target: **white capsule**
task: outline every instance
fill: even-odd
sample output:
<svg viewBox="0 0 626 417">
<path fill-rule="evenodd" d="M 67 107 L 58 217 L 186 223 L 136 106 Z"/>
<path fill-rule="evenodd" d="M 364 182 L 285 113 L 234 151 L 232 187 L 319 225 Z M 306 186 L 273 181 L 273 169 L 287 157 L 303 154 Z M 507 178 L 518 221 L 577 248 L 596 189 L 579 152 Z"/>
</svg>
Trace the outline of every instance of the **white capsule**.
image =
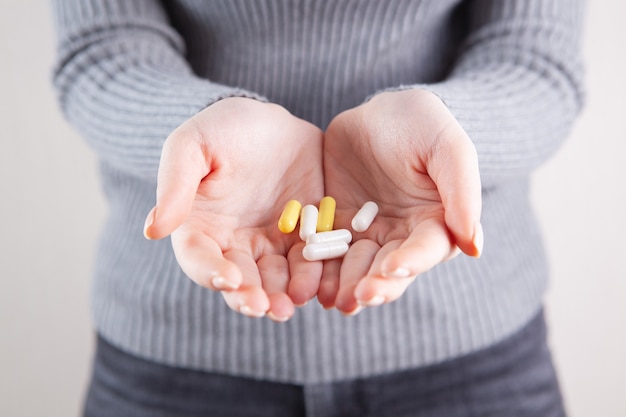
<svg viewBox="0 0 626 417">
<path fill-rule="evenodd" d="M 374 202 L 368 200 L 361 208 L 353 218 L 351 223 L 353 230 L 359 232 L 363 232 L 367 230 L 373 221 L 379 210 L 378 205 Z"/>
<path fill-rule="evenodd" d="M 334 230 L 325 232 L 320 232 L 309 235 L 306 241 L 307 244 L 318 243 L 333 241 L 339 240 L 348 243 L 352 242 L 352 233 L 347 229 L 338 229 Z"/>
<path fill-rule="evenodd" d="M 336 240 L 325 242 L 307 244 L 303 249 L 303 257 L 308 261 L 314 261 L 330 259 L 341 257 L 348 251 L 349 245 L 344 241 Z"/>
<path fill-rule="evenodd" d="M 299 235 L 302 240 L 306 241 L 309 236 L 316 233 L 316 230 L 318 218 L 318 210 L 316 206 L 312 205 L 305 205 L 302 209 L 300 219 L 300 226 Z"/>
</svg>

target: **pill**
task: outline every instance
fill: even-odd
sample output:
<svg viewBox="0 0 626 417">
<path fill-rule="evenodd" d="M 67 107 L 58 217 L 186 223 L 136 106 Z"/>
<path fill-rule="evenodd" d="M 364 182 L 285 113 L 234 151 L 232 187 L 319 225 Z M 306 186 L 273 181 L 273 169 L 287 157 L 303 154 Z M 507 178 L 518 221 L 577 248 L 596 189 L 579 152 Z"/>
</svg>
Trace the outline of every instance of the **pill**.
<svg viewBox="0 0 626 417">
<path fill-rule="evenodd" d="M 306 240 L 306 244 L 319 243 L 339 240 L 348 243 L 352 242 L 352 234 L 348 229 L 344 229 L 331 230 L 333 231 L 322 232 L 311 234 Z"/>
<path fill-rule="evenodd" d="M 300 226 L 299 235 L 302 240 L 306 241 L 309 236 L 316 233 L 316 230 L 318 218 L 318 210 L 316 206 L 312 205 L 305 205 L 302 209 L 300 216 Z"/>
<path fill-rule="evenodd" d="M 308 261 L 316 261 L 337 258 L 343 256 L 348 250 L 349 246 L 345 241 L 339 240 L 333 241 L 307 244 L 303 249 L 303 257 Z"/>
<path fill-rule="evenodd" d="M 335 213 L 336 203 L 334 199 L 330 196 L 326 196 L 320 201 L 318 219 L 317 224 L 316 231 L 319 232 L 329 231 L 333 229 Z"/>
<path fill-rule="evenodd" d="M 373 221 L 379 210 L 378 205 L 374 202 L 368 200 L 361 208 L 353 218 L 351 223 L 353 230 L 359 232 L 363 232 L 367 230 Z"/>
<path fill-rule="evenodd" d="M 281 232 L 286 233 L 291 233 L 295 229 L 300 215 L 301 205 L 300 201 L 294 200 L 290 200 L 286 205 L 282 212 L 278 222 L 278 227 Z"/>
</svg>

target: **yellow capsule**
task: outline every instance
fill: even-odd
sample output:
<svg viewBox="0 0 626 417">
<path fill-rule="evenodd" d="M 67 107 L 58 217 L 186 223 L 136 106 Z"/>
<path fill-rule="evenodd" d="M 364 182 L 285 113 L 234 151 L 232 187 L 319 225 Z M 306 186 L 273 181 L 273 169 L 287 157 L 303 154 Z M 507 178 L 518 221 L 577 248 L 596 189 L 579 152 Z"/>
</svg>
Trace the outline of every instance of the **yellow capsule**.
<svg viewBox="0 0 626 417">
<path fill-rule="evenodd" d="M 286 205 L 282 212 L 278 222 L 278 227 L 281 232 L 286 233 L 291 233 L 296 227 L 300 214 L 301 207 L 302 207 L 300 202 L 296 200 L 290 200 Z"/>
<path fill-rule="evenodd" d="M 335 200 L 330 196 L 326 196 L 320 201 L 318 219 L 316 230 L 318 232 L 332 231 L 334 222 L 336 204 Z"/>
</svg>

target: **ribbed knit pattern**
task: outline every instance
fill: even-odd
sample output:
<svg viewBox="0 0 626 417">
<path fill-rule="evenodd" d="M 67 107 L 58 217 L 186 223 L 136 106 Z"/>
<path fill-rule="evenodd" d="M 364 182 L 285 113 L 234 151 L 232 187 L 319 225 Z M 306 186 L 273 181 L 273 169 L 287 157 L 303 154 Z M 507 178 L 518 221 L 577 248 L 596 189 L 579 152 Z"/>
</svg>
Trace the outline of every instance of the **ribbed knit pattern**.
<svg viewBox="0 0 626 417">
<path fill-rule="evenodd" d="M 583 2 L 575 0 L 350 0 L 324 1 L 298 0 L 181 0 L 162 3 L 156 0 L 53 0 L 59 43 L 55 83 L 65 115 L 90 144 L 101 160 L 103 186 L 111 211 L 102 235 L 93 288 L 94 321 L 99 332 L 114 345 L 149 359 L 168 364 L 279 381 L 311 383 L 365 376 L 432 364 L 489 346 L 520 328 L 540 307 L 548 275 L 540 238 L 528 199 L 528 178 L 532 170 L 552 154 L 565 137 L 582 103 L 581 72 L 578 54 Z M 325 128 L 336 113 L 360 104 L 379 91 L 423 87 L 439 95 L 468 132 L 478 150 L 483 186 L 485 249 L 480 261 L 460 256 L 419 277 L 400 300 L 385 306 L 367 309 L 355 317 L 345 317 L 335 311 L 325 311 L 314 301 L 298 311 L 290 322 L 278 324 L 266 319 L 250 319 L 229 310 L 219 294 L 193 284 L 178 267 L 168 239 L 152 243 L 142 238 L 143 219 L 153 204 L 161 146 L 170 132 L 189 117 L 223 97 L 242 96 L 279 103 L 298 116 Z"/>
</svg>

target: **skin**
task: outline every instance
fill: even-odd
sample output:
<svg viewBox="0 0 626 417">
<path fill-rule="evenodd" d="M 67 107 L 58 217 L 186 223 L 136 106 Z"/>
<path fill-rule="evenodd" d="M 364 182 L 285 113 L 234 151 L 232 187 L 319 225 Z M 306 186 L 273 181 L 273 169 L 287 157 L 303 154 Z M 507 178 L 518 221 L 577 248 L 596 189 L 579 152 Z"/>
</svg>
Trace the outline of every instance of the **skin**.
<svg viewBox="0 0 626 417">
<path fill-rule="evenodd" d="M 296 234 L 282 234 L 277 227 L 277 221 L 285 204 L 293 198 L 306 203 L 318 201 L 323 195 L 322 146 L 323 133 L 315 126 L 293 116 L 282 107 L 244 98 L 228 98 L 211 105 L 184 123 L 169 136 L 164 145 L 158 174 L 157 203 L 148 216 L 144 232 L 149 239 L 158 239 L 171 235 L 175 255 L 184 272 L 199 285 L 220 291 L 229 307 L 248 316 L 259 317 L 267 314 L 274 320 L 283 321 L 294 315 L 294 304 L 286 293 L 289 281 L 301 275 L 311 278 L 316 288 L 322 269 L 322 262 L 306 262 L 301 255 L 303 244 Z"/>
<path fill-rule="evenodd" d="M 334 307 L 347 314 L 354 314 L 364 306 L 375 306 L 398 299 L 418 275 L 457 255 L 460 250 L 471 256 L 479 256 L 482 248 L 482 230 L 480 225 L 481 189 L 476 151 L 472 142 L 443 102 L 430 92 L 416 89 L 379 94 L 365 104 L 339 114 L 330 124 L 325 134 L 324 155 L 325 193 L 335 196 L 337 203 L 336 228 L 349 228 L 351 219 L 366 200 L 377 202 L 380 210 L 373 224 L 365 233 L 354 233 L 354 242 L 344 258 L 325 262 L 318 297 L 324 307 Z"/>
<path fill-rule="evenodd" d="M 280 106 L 243 98 L 230 98 L 218 101 L 181 125 L 165 142 L 159 170 L 156 206 L 146 218 L 145 236 L 153 240 L 170 235 L 177 259 L 185 273 L 198 284 L 221 292 L 230 308 L 252 317 L 267 315 L 275 321 L 286 321 L 294 314 L 295 306 L 303 304 L 316 296 L 323 307 L 334 307 L 346 314 L 355 314 L 364 306 L 375 306 L 399 298 L 417 275 L 457 255 L 460 250 L 471 256 L 479 256 L 482 246 L 480 182 L 476 152 L 472 142 L 443 103 L 431 93 L 423 90 L 407 90 L 379 94 L 367 103 L 339 114 L 324 132 L 289 113 Z M 337 201 L 335 228 L 350 228 L 351 219 L 365 201 L 376 201 L 381 210 L 368 231 L 354 234 L 354 241 L 344 258 L 321 262 L 307 262 L 301 255 L 303 244 L 296 233 L 279 233 L 276 223 L 286 202 L 295 198 L 303 204 L 318 204 L 323 195 L 332 195 Z"/>
</svg>

